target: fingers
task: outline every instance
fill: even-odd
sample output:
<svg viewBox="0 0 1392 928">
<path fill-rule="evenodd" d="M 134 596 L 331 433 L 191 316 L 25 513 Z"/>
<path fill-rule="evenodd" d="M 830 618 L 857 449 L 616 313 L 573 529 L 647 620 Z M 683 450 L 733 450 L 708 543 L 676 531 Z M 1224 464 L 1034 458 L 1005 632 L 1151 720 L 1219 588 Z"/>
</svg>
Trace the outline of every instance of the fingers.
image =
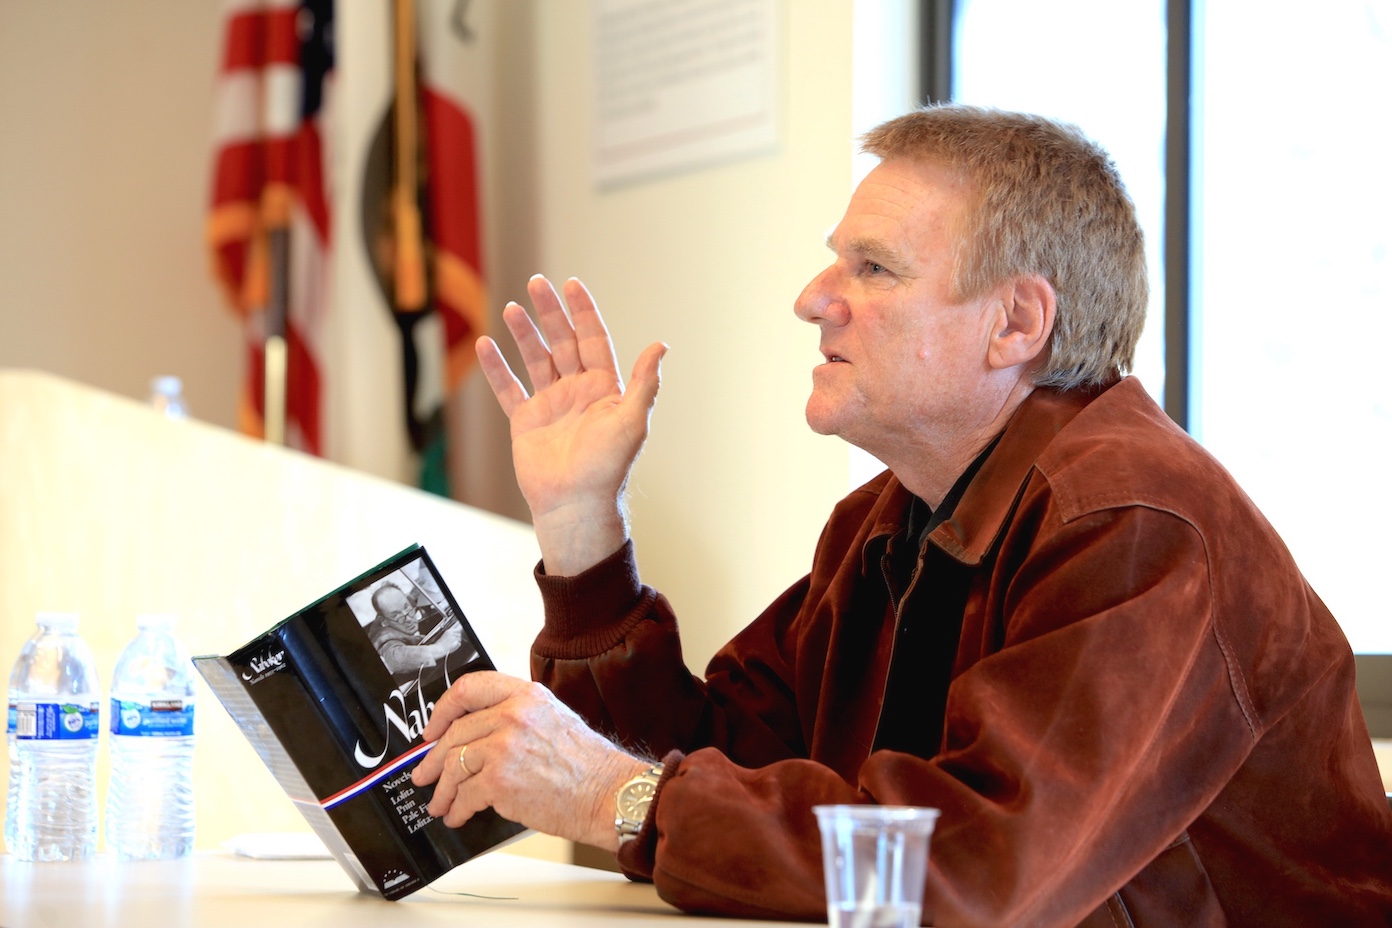
<svg viewBox="0 0 1392 928">
<path fill-rule="evenodd" d="M 527 290 L 535 311 L 536 323 L 519 304 L 510 301 L 504 309 L 503 319 L 521 354 L 534 390 L 540 392 L 559 377 L 597 369 L 617 373 L 617 365 L 611 338 L 593 299 L 581 281 L 572 277 L 564 283 L 564 303 L 548 279 L 538 273 L 528 281 Z"/>
<path fill-rule="evenodd" d="M 583 283 L 576 278 L 569 278 L 564 285 L 565 298 L 570 311 L 578 346 L 580 363 L 584 370 L 602 370 L 613 372 L 622 391 L 622 381 L 618 374 L 618 368 L 612 340 L 593 298 Z"/>
<path fill-rule="evenodd" d="M 491 807 L 506 818 L 548 833 L 600 846 L 616 843 L 610 796 L 642 763 L 587 726 L 585 721 L 538 684 L 494 672 L 479 672 L 465 676 L 437 701 L 425 736 L 439 734 L 439 738 L 411 775 L 416 786 L 434 784 L 426 810 L 450 827 L 459 827 L 480 810 Z"/>
<path fill-rule="evenodd" d="M 449 749 L 445 754 L 445 762 L 439 774 L 426 811 L 431 815 L 442 818 L 448 827 L 460 827 L 474 814 L 494 804 L 486 787 L 487 776 L 483 777 L 484 782 L 474 782 L 487 770 L 489 763 L 489 738 L 483 737 Z"/>
<path fill-rule="evenodd" d="M 612 338 L 591 294 L 580 280 L 570 277 L 563 286 L 564 302 L 548 279 L 539 274 L 528 280 L 527 289 L 535 310 L 536 322 L 519 303 L 511 302 L 504 307 L 503 320 L 517 346 L 535 394 L 541 392 L 564 377 L 597 370 L 611 374 L 625 400 L 650 409 L 660 381 L 660 362 L 668 347 L 658 342 L 648 347 L 635 363 L 632 378 L 643 380 L 643 387 L 633 396 L 628 396 L 619 373 Z M 511 418 L 513 411 L 529 398 L 529 394 L 492 339 L 482 337 L 475 346 L 484 373 L 504 412 Z"/>
<path fill-rule="evenodd" d="M 496 747 L 491 739 L 501 721 L 498 712 L 488 712 L 519 690 L 532 686 L 527 681 L 490 671 L 478 671 L 459 679 L 437 702 L 422 736 L 437 742 L 412 772 L 412 782 L 418 786 L 435 785 L 427 811 L 438 817 L 442 816 L 449 827 L 461 826 L 473 814 L 493 804 L 493 797 L 478 783 L 468 783 L 485 770 Z"/>
<path fill-rule="evenodd" d="M 521 383 L 513 373 L 496 342 L 491 338 L 485 336 L 478 339 L 475 346 L 480 365 L 490 386 L 505 414 L 510 417 L 515 409 L 528 399 L 528 393 Z"/>
<path fill-rule="evenodd" d="M 435 745 L 417 767 L 413 777 L 417 783 L 430 783 L 449 765 L 451 749 L 457 751 L 460 744 L 483 736 L 488 731 L 488 721 L 473 714 L 502 702 L 519 689 L 531 685 L 526 681 L 497 672 L 480 670 L 466 675 L 455 681 L 436 703 L 422 735 L 427 742 L 436 741 Z M 448 742 L 443 739 L 447 731 L 452 734 Z"/>
<path fill-rule="evenodd" d="M 484 716 L 471 715 L 456 720 L 412 771 L 412 782 L 419 786 L 436 783 L 448 793 L 451 786 L 456 785 L 466 777 L 458 759 L 462 747 L 469 745 L 468 763 L 470 775 L 482 769 L 484 751 L 479 743 L 492 732 L 492 722 Z"/>
<path fill-rule="evenodd" d="M 521 689 L 531 687 L 529 681 L 495 671 L 480 670 L 468 674 L 455 681 L 436 703 L 422 736 L 427 740 L 439 739 L 454 721 L 467 715 L 497 705 Z"/>
<path fill-rule="evenodd" d="M 553 286 L 544 276 L 537 274 L 528 281 L 527 287 L 541 331 L 550 347 L 550 362 L 557 374 L 564 376 L 578 373 L 583 370 L 575 330 Z M 533 377 L 534 389 L 543 389 Z"/>
<path fill-rule="evenodd" d="M 582 282 L 576 278 L 570 278 L 563 284 L 564 306 L 550 282 L 541 275 L 536 275 L 527 284 L 543 335 L 550 346 L 551 360 L 555 370 L 562 376 L 590 370 L 601 370 L 617 374 L 617 362 L 611 338 L 592 296 Z"/>
<path fill-rule="evenodd" d="M 557 379 L 559 372 L 554 364 L 552 351 L 526 311 L 517 303 L 511 302 L 504 307 L 503 319 L 520 352 L 534 391 L 542 391 Z"/>
</svg>

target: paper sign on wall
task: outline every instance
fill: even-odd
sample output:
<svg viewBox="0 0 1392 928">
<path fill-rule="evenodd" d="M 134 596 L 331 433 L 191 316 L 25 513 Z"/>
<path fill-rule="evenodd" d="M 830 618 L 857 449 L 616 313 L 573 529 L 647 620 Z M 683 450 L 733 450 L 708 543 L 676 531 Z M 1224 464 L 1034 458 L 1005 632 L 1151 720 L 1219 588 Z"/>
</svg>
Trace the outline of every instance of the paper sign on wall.
<svg viewBox="0 0 1392 928">
<path fill-rule="evenodd" d="M 689 168 L 772 149 L 777 142 L 776 107 L 778 56 L 775 0 L 593 0 L 594 175 L 597 184 L 606 185 L 667 171 Z"/>
</svg>

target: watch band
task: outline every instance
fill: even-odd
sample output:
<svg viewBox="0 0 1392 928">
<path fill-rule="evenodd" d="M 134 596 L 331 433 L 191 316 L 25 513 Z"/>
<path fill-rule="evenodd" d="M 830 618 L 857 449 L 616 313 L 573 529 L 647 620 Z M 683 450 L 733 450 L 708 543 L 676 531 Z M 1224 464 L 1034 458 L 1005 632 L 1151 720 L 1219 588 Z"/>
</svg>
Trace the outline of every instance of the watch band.
<svg viewBox="0 0 1392 928">
<path fill-rule="evenodd" d="M 663 763 L 656 763 L 624 784 L 619 790 L 616 796 L 616 812 L 615 827 L 620 846 L 636 837 L 644 822 L 663 771 Z"/>
</svg>

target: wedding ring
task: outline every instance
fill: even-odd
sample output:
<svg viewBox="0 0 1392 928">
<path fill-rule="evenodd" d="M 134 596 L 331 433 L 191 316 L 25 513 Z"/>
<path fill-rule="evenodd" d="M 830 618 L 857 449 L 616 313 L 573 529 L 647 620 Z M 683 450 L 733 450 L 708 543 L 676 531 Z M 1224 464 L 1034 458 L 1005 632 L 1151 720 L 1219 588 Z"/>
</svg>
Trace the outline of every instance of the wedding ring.
<svg viewBox="0 0 1392 928">
<path fill-rule="evenodd" d="M 468 767 L 466 760 L 466 754 L 469 744 L 467 743 L 460 747 L 458 754 L 458 762 L 463 771 L 466 779 L 475 773 Z"/>
</svg>

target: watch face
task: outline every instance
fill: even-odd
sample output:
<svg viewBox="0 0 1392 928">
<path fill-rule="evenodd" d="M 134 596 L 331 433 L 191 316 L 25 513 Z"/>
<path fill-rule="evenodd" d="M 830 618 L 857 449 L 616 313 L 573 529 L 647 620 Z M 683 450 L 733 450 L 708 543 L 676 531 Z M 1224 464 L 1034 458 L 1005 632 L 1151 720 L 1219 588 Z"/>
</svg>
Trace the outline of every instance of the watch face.
<svg viewBox="0 0 1392 928">
<path fill-rule="evenodd" d="M 630 782 L 623 787 L 617 799 L 618 809 L 622 818 L 641 822 L 646 816 L 647 809 L 652 800 L 657 784 L 647 779 L 639 779 Z"/>
</svg>

